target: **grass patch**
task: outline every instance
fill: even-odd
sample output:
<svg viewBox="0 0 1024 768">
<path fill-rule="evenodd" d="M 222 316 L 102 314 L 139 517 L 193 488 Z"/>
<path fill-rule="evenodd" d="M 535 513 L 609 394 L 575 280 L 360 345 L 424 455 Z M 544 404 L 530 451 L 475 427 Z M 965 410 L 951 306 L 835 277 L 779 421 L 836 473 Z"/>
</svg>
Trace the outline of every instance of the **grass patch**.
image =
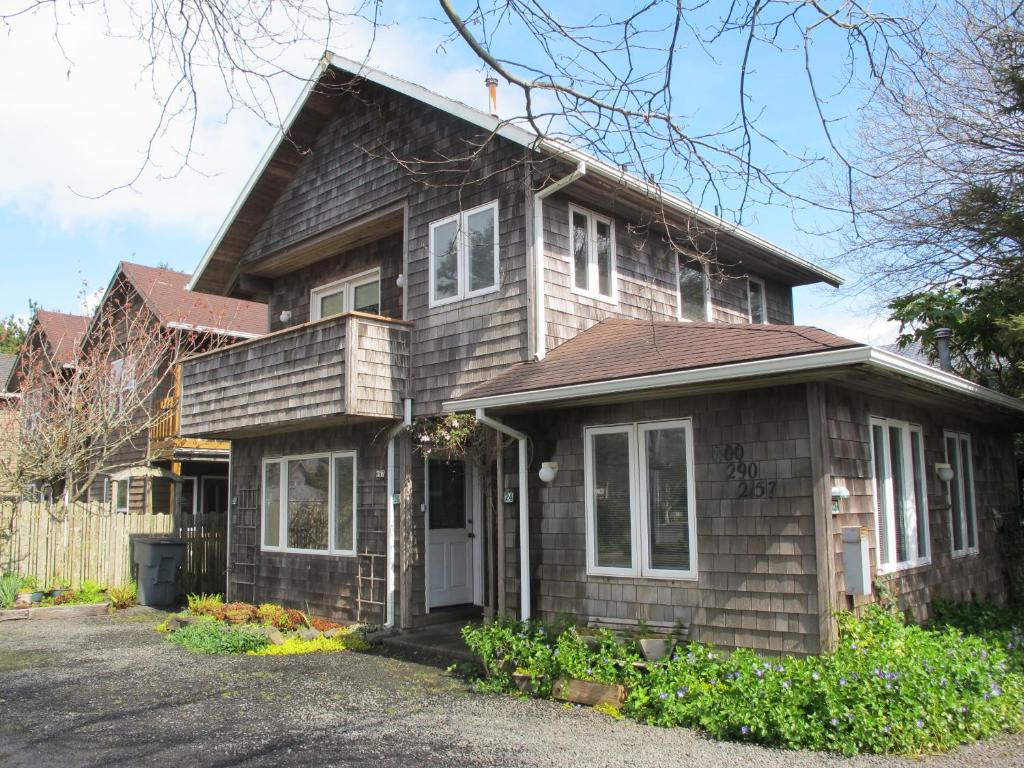
<svg viewBox="0 0 1024 768">
<path fill-rule="evenodd" d="M 772 659 L 744 649 L 728 654 L 698 643 L 679 647 L 667 662 L 635 667 L 640 658 L 633 643 L 620 644 L 609 632 L 601 633 L 599 647 L 591 649 L 573 628 L 561 630 L 506 620 L 462 631 L 468 646 L 480 655 L 491 673 L 485 688 L 516 693 L 510 671 L 528 674 L 536 680 L 535 695 L 549 698 L 554 679 L 566 677 L 627 686 L 628 694 L 621 713 L 640 722 L 662 726 L 696 727 L 719 739 L 743 740 L 771 746 L 855 753 L 917 753 L 941 751 L 1004 731 L 1020 731 L 1024 709 L 1024 656 L 1010 626 L 995 638 L 964 634 L 959 626 L 985 626 L 992 618 L 974 616 L 981 608 L 957 608 L 955 627 L 950 613 L 941 625 L 925 628 L 906 623 L 900 615 L 875 605 L 861 618 L 840 614 L 840 645 L 835 652 L 816 657 Z"/>
</svg>

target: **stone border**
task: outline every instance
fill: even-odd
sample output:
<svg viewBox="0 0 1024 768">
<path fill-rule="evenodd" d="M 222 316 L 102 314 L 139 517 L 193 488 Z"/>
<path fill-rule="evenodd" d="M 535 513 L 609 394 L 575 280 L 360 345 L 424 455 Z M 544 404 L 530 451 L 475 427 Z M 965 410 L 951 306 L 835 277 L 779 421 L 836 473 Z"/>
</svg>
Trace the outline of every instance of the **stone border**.
<svg viewBox="0 0 1024 768">
<path fill-rule="evenodd" d="M 53 606 L 0 610 L 0 621 L 36 619 L 34 620 L 60 619 L 90 617 L 107 615 L 110 606 L 109 602 L 90 604 Z"/>
</svg>

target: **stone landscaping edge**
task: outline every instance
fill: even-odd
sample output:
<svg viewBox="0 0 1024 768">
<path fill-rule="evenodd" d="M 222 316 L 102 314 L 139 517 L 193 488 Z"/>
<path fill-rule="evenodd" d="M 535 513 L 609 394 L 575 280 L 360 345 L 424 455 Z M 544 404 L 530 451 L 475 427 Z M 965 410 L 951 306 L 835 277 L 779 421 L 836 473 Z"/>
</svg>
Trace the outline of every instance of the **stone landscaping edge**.
<svg viewBox="0 0 1024 768">
<path fill-rule="evenodd" d="M 35 620 L 77 618 L 107 615 L 110 605 L 109 601 L 94 604 L 36 607 L 16 609 L 0 610 L 0 621 L 37 619 Z"/>
</svg>

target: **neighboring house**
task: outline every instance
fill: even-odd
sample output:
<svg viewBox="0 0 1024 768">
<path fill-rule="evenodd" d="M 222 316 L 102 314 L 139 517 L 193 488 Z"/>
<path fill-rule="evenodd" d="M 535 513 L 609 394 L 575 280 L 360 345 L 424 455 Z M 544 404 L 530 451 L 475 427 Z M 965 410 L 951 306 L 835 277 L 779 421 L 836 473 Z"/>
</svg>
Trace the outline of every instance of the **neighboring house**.
<svg viewBox="0 0 1024 768">
<path fill-rule="evenodd" d="M 90 499 L 110 503 L 117 512 L 169 513 L 177 509 L 183 512 L 224 513 L 227 508 L 227 484 L 229 445 L 227 441 L 181 437 L 179 430 L 179 381 L 177 372 L 157 388 L 150 406 L 160 417 L 153 426 L 121 449 L 115 459 L 124 469 L 99 477 L 90 488 Z M 105 312 L 143 312 L 151 316 L 154 327 L 189 336 L 189 343 L 197 345 L 200 350 L 262 335 L 267 331 L 267 309 L 265 305 L 234 299 L 201 295 L 185 290 L 190 275 L 121 261 L 104 295 L 83 343 L 88 345 L 98 319 Z M 124 366 L 131 367 L 131 345 L 124 350 Z"/>
<path fill-rule="evenodd" d="M 1024 405 L 952 375 L 793 321 L 792 288 L 841 280 L 813 264 L 615 169 L 408 82 L 334 57 L 294 113 L 288 136 L 272 147 L 233 208 L 192 280 L 193 291 L 268 301 L 272 333 L 188 360 L 182 371 L 182 435 L 231 440 L 229 598 L 278 601 L 328 616 L 410 628 L 466 613 L 464 607 L 611 626 L 687 627 L 693 640 L 811 654 L 834 643 L 833 610 L 869 603 L 873 578 L 886 582 L 919 617 L 935 596 L 1003 598 L 1005 591 L 998 554 L 999 515 L 1017 506 L 1012 431 L 1020 426 Z M 447 412 L 470 412 L 507 437 L 500 472 L 419 456 L 403 424 Z M 716 242 L 710 271 L 667 240 L 694 229 Z M 462 186 L 447 184 L 446 168 L 469 150 L 476 156 Z"/>
<path fill-rule="evenodd" d="M 18 395 L 7 390 L 7 383 L 17 358 L 17 354 L 0 354 L 0 463 L 13 462 L 17 456 L 16 446 L 20 430 L 18 407 Z M 0 476 L 0 500 L 16 495 L 16 490 Z M 14 465 L 9 468 L 13 471 Z"/>
</svg>

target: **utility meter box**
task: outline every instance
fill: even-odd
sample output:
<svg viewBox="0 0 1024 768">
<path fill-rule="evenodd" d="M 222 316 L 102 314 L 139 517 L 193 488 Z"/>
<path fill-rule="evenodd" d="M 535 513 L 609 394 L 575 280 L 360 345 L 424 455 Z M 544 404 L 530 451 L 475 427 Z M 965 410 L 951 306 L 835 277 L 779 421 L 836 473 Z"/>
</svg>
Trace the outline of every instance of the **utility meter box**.
<svg viewBox="0 0 1024 768">
<path fill-rule="evenodd" d="M 871 595 L 869 544 L 868 533 L 867 529 L 859 527 L 842 527 L 842 533 L 844 574 L 847 594 L 854 595 Z"/>
</svg>

